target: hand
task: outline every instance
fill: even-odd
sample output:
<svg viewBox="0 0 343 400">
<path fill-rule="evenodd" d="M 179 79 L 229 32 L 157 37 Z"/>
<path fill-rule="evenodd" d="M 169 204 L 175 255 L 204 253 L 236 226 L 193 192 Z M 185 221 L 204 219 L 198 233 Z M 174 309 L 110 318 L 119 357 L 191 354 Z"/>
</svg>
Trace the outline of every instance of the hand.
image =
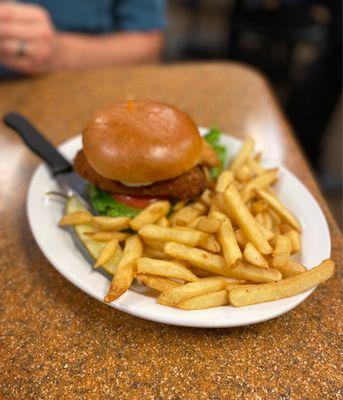
<svg viewBox="0 0 343 400">
<path fill-rule="evenodd" d="M 58 36 L 55 31 L 48 12 L 42 7 L 36 5 L 30 4 L 0 3 L 0 64 L 25 74 L 32 75 L 48 72 L 56 67 L 57 59 Z"/>
</svg>

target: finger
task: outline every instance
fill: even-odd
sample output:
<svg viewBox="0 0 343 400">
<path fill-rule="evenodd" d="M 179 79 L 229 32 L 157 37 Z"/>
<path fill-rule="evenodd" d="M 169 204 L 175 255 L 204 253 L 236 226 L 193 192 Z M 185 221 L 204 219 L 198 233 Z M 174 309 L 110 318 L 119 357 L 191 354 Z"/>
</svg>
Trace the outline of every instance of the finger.
<svg viewBox="0 0 343 400">
<path fill-rule="evenodd" d="M 8 38 L 13 39 L 20 39 L 29 40 L 41 38 L 51 33 L 45 24 L 28 24 L 24 22 L 13 22 L 11 23 L 5 22 L 0 23 L 0 39 Z"/>
<path fill-rule="evenodd" d="M 18 21 L 34 22 L 40 19 L 47 14 L 44 8 L 31 4 L 7 3 L 0 3 L 0 21 L 2 22 L 7 21 L 11 22 Z"/>
<path fill-rule="evenodd" d="M 0 40 L 0 56 L 6 57 L 13 56 L 18 56 L 18 55 L 20 51 L 21 41 L 17 39 L 4 39 Z M 25 55 L 29 56 L 31 52 L 31 43 L 26 41 L 25 46 Z"/>
<path fill-rule="evenodd" d="M 31 74 L 35 73 L 32 62 L 29 58 L 23 57 L 19 57 L 13 56 L 15 57 L 0 57 L 0 64 L 4 65 L 4 66 L 17 71 L 28 74 Z"/>
</svg>

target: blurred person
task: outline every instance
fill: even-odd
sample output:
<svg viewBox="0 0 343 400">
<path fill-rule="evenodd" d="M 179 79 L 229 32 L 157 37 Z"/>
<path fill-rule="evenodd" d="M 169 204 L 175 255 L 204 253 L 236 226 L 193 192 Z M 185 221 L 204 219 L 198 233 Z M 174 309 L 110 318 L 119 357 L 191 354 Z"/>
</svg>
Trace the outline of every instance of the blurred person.
<svg viewBox="0 0 343 400">
<path fill-rule="evenodd" d="M 6 76 L 12 72 L 27 75 L 34 75 L 46 73 L 58 69 L 74 69 L 115 65 L 123 65 L 158 61 L 163 43 L 163 36 L 162 31 L 164 24 L 165 0 L 25 0 L 21 2 L 4 2 L 0 1 L 0 76 Z"/>
</svg>

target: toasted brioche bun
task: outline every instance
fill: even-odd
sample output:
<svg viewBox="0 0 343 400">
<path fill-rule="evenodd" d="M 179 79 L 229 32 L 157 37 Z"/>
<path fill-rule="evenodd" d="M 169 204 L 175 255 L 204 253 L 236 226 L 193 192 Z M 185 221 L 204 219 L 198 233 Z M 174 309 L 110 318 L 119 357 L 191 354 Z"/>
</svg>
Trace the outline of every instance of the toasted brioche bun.
<svg viewBox="0 0 343 400">
<path fill-rule="evenodd" d="M 101 109 L 94 113 L 87 123 L 83 132 L 83 150 L 86 158 L 93 169 L 105 178 L 132 183 L 147 183 L 170 179 L 174 178 L 190 170 L 201 160 L 203 145 L 196 125 L 188 115 L 174 107 L 166 104 L 148 101 L 134 101 L 121 103 Z"/>
</svg>

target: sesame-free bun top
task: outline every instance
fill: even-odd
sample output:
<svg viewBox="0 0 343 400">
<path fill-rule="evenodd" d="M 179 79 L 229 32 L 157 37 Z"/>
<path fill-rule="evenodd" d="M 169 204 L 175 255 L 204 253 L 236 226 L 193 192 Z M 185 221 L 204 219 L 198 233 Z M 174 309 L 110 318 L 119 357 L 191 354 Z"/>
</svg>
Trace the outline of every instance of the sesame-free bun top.
<svg viewBox="0 0 343 400">
<path fill-rule="evenodd" d="M 93 169 L 105 178 L 132 183 L 147 183 L 174 178 L 193 168 L 200 160 L 202 152 L 202 141 L 195 123 L 188 115 L 175 107 L 162 103 L 147 101 L 130 101 L 113 105 L 96 111 L 90 118 L 83 131 L 83 149 L 86 159 Z"/>
</svg>

